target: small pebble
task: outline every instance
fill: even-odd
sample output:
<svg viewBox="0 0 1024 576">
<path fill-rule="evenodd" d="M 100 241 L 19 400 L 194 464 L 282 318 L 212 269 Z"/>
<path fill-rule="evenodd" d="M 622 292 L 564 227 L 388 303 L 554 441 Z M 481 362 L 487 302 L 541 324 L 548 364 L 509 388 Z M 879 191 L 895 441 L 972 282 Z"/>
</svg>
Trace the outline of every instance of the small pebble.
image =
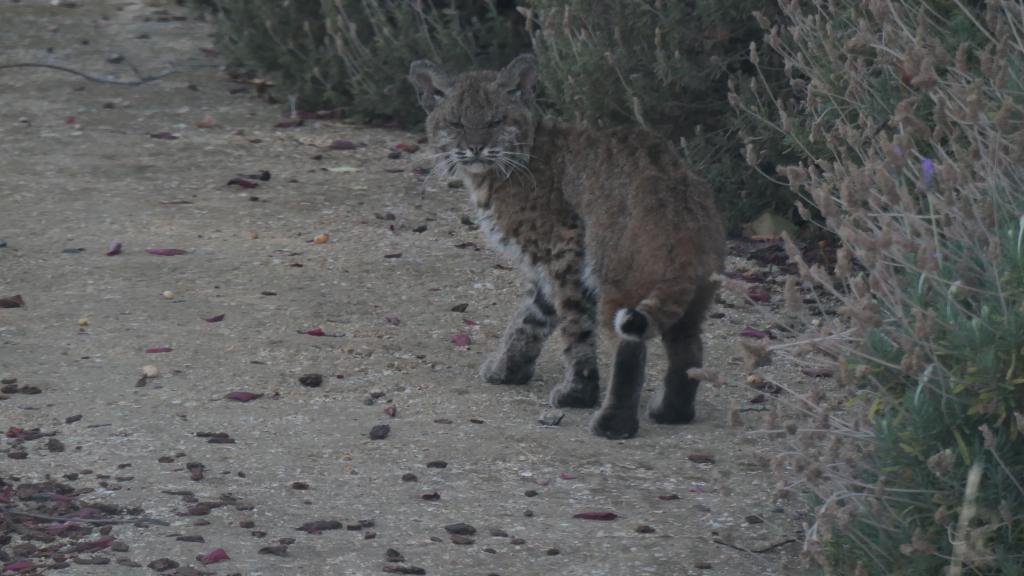
<svg viewBox="0 0 1024 576">
<path fill-rule="evenodd" d="M 534 490 L 530 489 L 532 490 L 526 490 L 523 494 L 527 497 L 535 497 L 539 494 L 538 491 Z"/>
<path fill-rule="evenodd" d="M 176 296 L 175 295 L 172 291 L 168 290 L 162 292 L 162 297 L 166 299 L 172 299 Z"/>
<path fill-rule="evenodd" d="M 310 387 L 320 387 L 322 383 L 323 379 L 322 374 L 312 373 L 302 375 L 299 379 L 299 383 L 303 386 Z"/>
<path fill-rule="evenodd" d="M 402 475 L 401 480 L 404 482 L 414 482 L 418 481 L 418 477 L 415 474 L 411 473 L 406 473 Z"/>
<path fill-rule="evenodd" d="M 153 365 L 146 365 L 142 367 L 143 375 L 147 378 L 154 378 L 159 376 L 160 372 L 157 366 Z"/>
<path fill-rule="evenodd" d="M 520 538 L 512 538 L 509 542 L 513 545 L 523 545 L 527 542 L 524 539 Z"/>
<path fill-rule="evenodd" d="M 386 424 L 380 424 L 372 427 L 369 433 L 370 439 L 375 440 L 381 440 L 387 438 L 390 433 L 391 429 L 390 425 Z"/>
<path fill-rule="evenodd" d="M 532 510 L 528 509 L 523 512 L 524 517 L 532 517 L 534 516 L 534 512 Z"/>
<path fill-rule="evenodd" d="M 388 548 L 385 553 L 385 562 L 398 563 L 406 561 L 404 557 L 398 550 L 392 548 Z"/>
<path fill-rule="evenodd" d="M 459 522 L 457 523 L 447 525 L 443 528 L 450 534 L 457 535 L 465 535 L 467 536 L 476 534 L 476 528 L 466 523 Z"/>
<path fill-rule="evenodd" d="M 545 554 L 548 556 L 555 556 L 560 554 L 560 550 L 557 548 L 553 548 L 546 549 Z"/>
<path fill-rule="evenodd" d="M 648 525 L 640 525 L 636 527 L 635 532 L 643 534 L 648 534 L 656 532 L 654 528 Z"/>
<path fill-rule="evenodd" d="M 432 468 L 443 469 L 447 467 L 448 463 L 444 461 L 440 460 L 428 462 L 426 464 L 426 468 Z"/>
<path fill-rule="evenodd" d="M 89 325 L 90 323 L 88 318 L 80 318 L 78 321 L 78 325 L 84 327 Z"/>
<path fill-rule="evenodd" d="M 308 483 L 300 481 L 296 481 L 291 484 L 292 488 L 296 490 L 308 490 L 310 487 Z"/>
</svg>

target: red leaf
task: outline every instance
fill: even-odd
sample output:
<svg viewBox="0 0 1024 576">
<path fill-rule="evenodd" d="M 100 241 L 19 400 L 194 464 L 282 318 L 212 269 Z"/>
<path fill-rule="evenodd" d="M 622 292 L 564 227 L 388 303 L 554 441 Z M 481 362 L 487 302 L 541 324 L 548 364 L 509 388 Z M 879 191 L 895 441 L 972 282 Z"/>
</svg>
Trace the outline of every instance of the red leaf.
<svg viewBox="0 0 1024 576">
<path fill-rule="evenodd" d="M 397 412 L 397 408 L 392 404 L 385 407 L 384 410 L 385 414 L 392 418 L 396 417 Z"/>
<path fill-rule="evenodd" d="M 573 473 L 569 472 L 561 472 L 559 475 L 560 479 L 565 480 L 572 480 L 577 478 L 577 475 Z"/>
<path fill-rule="evenodd" d="M 264 394 L 245 391 L 233 391 L 224 396 L 227 399 L 242 402 L 248 402 L 262 397 Z"/>
<path fill-rule="evenodd" d="M 174 248 L 147 248 L 145 251 L 150 254 L 161 256 L 170 256 L 181 255 L 188 254 L 186 250 Z"/>
<path fill-rule="evenodd" d="M 217 49 L 208 47 L 200 47 L 200 50 L 204 55 L 212 57 L 218 56 L 221 53 Z"/>
<path fill-rule="evenodd" d="M 324 336 L 326 335 L 324 331 L 321 327 L 315 327 L 317 328 L 309 329 L 301 333 L 308 335 L 313 336 Z"/>
<path fill-rule="evenodd" d="M 225 314 L 221 314 L 210 317 L 204 319 L 204 320 L 209 323 L 214 323 L 223 321 L 225 318 Z"/>
<path fill-rule="evenodd" d="M 12 562 L 3 565 L 3 571 L 18 572 L 35 568 L 35 564 L 30 560 L 22 560 L 18 561 Z"/>
<path fill-rule="evenodd" d="M 589 511 L 587 512 L 581 512 L 573 515 L 573 518 L 583 519 L 588 520 L 609 521 L 615 520 L 619 516 L 613 512 L 607 511 Z"/>
<path fill-rule="evenodd" d="M 771 335 L 767 332 L 755 329 L 751 327 L 747 326 L 740 333 L 741 336 L 760 339 L 767 338 Z"/>
<path fill-rule="evenodd" d="M 24 432 L 24 429 L 16 426 L 12 426 L 5 432 L 5 436 L 9 438 L 16 438 Z"/>
<path fill-rule="evenodd" d="M 203 555 L 197 556 L 196 559 L 200 562 L 205 565 L 219 562 L 231 559 L 223 548 L 216 548 Z"/>
<path fill-rule="evenodd" d="M 170 347 L 154 347 L 152 348 L 148 348 L 144 351 L 147 353 L 168 353 L 174 350 Z"/>
<path fill-rule="evenodd" d="M 663 495 L 659 495 L 656 497 L 660 500 L 665 501 L 670 501 L 679 500 L 680 498 L 677 494 L 673 493 L 671 494 Z"/>
<path fill-rule="evenodd" d="M 750 299 L 756 302 L 769 302 L 771 299 L 770 293 L 764 287 L 758 286 L 749 287 L 747 294 Z"/>
<path fill-rule="evenodd" d="M 113 256 L 121 254 L 123 244 L 119 241 L 112 241 L 106 254 L 106 256 Z"/>
<path fill-rule="evenodd" d="M 468 347 L 471 343 L 471 339 L 469 335 L 462 333 L 457 333 L 450 338 L 451 342 L 457 346 L 464 347 Z"/>
<path fill-rule="evenodd" d="M 329 146 L 330 149 L 335 150 L 353 150 L 357 148 L 357 146 L 354 142 L 347 140 L 342 139 L 338 139 L 333 141 Z"/>
<path fill-rule="evenodd" d="M 149 134 L 151 138 L 165 140 L 174 140 L 179 139 L 179 136 L 173 134 L 165 131 L 166 132 L 161 132 L 153 133 Z"/>
<path fill-rule="evenodd" d="M 70 116 L 66 117 L 65 122 L 67 124 L 75 124 L 76 120 L 75 116 Z"/>
<path fill-rule="evenodd" d="M 396 150 L 403 151 L 409 153 L 414 153 L 420 149 L 419 145 L 415 144 L 400 143 L 394 146 Z"/>
<path fill-rule="evenodd" d="M 465 325 L 470 326 L 474 326 L 478 325 L 478 322 L 474 320 L 470 319 L 464 319 L 463 321 Z"/>
<path fill-rule="evenodd" d="M 258 182 L 253 181 L 246 178 L 236 177 L 231 179 L 227 183 L 227 185 L 236 185 L 246 189 L 254 188 L 258 186 Z"/>
</svg>

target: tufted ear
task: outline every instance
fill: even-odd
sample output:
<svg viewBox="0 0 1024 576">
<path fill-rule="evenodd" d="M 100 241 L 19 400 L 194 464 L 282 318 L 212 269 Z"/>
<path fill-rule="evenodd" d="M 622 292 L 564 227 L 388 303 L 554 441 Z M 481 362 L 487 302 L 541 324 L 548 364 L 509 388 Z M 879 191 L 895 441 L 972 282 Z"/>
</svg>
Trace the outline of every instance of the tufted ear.
<svg viewBox="0 0 1024 576">
<path fill-rule="evenodd" d="M 537 60 L 532 54 L 524 54 L 517 57 L 500 72 L 496 83 L 509 94 L 527 101 L 532 100 L 535 90 L 537 79 Z"/>
<path fill-rule="evenodd" d="M 431 61 L 427 60 L 419 60 L 412 63 L 410 67 L 409 80 L 415 88 L 420 105 L 429 113 L 444 98 L 451 87 L 451 81 L 447 74 Z"/>
</svg>

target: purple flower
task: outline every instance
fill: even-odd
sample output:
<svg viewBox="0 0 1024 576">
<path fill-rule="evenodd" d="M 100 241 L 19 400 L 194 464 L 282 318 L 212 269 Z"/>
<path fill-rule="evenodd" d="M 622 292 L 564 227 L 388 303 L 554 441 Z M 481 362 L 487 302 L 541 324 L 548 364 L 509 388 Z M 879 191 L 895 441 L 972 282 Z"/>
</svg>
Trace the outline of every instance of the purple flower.
<svg viewBox="0 0 1024 576">
<path fill-rule="evenodd" d="M 921 162 L 922 182 L 924 187 L 928 187 L 933 183 L 935 172 L 935 165 L 932 159 L 924 157 Z"/>
</svg>

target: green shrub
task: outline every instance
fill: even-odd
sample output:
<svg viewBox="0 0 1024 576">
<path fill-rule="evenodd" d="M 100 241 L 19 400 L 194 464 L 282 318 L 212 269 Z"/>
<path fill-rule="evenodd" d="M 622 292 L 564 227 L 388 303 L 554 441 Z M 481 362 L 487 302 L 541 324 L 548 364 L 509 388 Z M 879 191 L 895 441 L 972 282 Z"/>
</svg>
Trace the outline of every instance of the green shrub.
<svg viewBox="0 0 1024 576">
<path fill-rule="evenodd" d="M 726 101 L 729 80 L 744 87 L 756 72 L 748 60 L 749 44 L 762 36 L 752 11 L 759 9 L 775 13 L 770 4 L 754 0 L 697 0 L 688 2 L 635 0 L 533 0 L 534 46 L 539 59 L 546 98 L 562 116 L 593 127 L 630 123 L 646 126 L 675 141 L 685 137 L 687 156 L 696 169 L 714 185 L 719 203 L 733 230 L 768 208 L 786 214 L 793 208 L 788 188 L 773 183 L 757 174 L 759 170 L 774 173 L 774 160 L 784 157 L 781 150 L 766 155 L 763 165 L 752 168 L 744 164 L 740 134 L 748 118 L 737 116 Z M 774 86 L 783 78 L 778 70 L 764 72 Z"/>
<path fill-rule="evenodd" d="M 498 67 L 530 47 L 523 20 L 511 3 L 498 0 L 435 0 L 431 1 L 385 0 L 213 0 L 221 45 L 233 59 L 272 75 L 289 95 L 295 95 L 301 109 L 342 107 L 350 118 L 414 124 L 423 118 L 406 78 L 410 61 L 428 57 L 454 70 L 475 67 Z"/>
<path fill-rule="evenodd" d="M 530 47 L 523 20 L 511 5 L 499 7 L 497 0 L 437 0 L 433 2 L 412 2 L 405 0 L 324 0 L 327 29 L 332 45 L 332 59 L 344 69 L 346 85 L 351 95 L 350 106 L 358 114 L 367 118 L 388 118 L 407 125 L 421 121 L 423 116 L 407 78 L 410 62 L 427 57 L 453 71 L 460 71 L 472 68 L 499 68 Z"/>
<path fill-rule="evenodd" d="M 800 154 L 800 162 L 781 171 L 816 213 L 801 209 L 843 241 L 833 271 L 805 265 L 794 245 L 789 249 L 803 276 L 839 299 L 845 321 L 825 328 L 821 347 L 838 357 L 844 396 L 810 401 L 817 421 L 810 435 L 832 434 L 830 446 L 805 443 L 800 458 L 807 473 L 800 485 L 814 493 L 820 505 L 805 546 L 830 573 L 855 575 L 1024 574 L 1024 226 L 1024 33 L 1021 4 L 920 0 L 872 1 L 836 0 L 829 3 L 785 3 L 782 26 L 772 26 L 763 48 L 781 55 L 796 98 L 776 97 L 767 89 L 730 96 L 737 108 L 763 124 L 749 135 L 755 157 L 758 142 L 776 140 Z"/>
<path fill-rule="evenodd" d="M 330 108 L 346 104 L 352 97 L 346 85 L 343 68 L 335 61 L 328 42 L 321 0 L 208 0 L 208 4 L 214 4 L 213 14 L 217 27 L 219 45 L 234 62 L 254 67 L 274 78 L 288 94 L 296 96 L 298 105 L 305 109 Z"/>
</svg>

